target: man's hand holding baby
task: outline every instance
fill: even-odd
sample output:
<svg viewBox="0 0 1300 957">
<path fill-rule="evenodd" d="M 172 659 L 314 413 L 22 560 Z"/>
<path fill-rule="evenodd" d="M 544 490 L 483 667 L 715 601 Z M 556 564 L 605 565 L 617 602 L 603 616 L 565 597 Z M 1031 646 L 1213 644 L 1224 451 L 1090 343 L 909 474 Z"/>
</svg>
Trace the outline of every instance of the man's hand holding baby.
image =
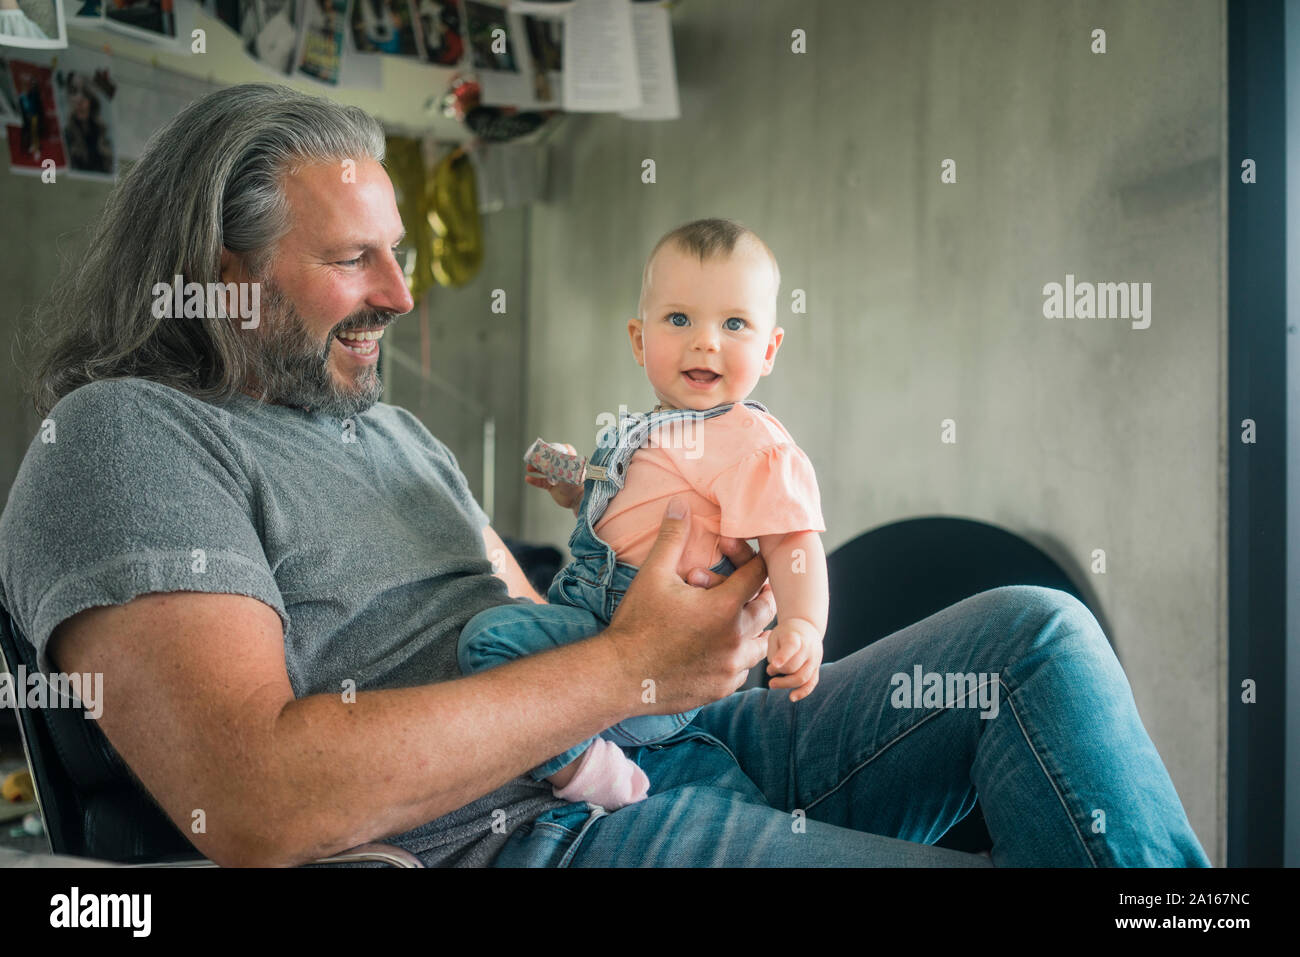
<svg viewBox="0 0 1300 957">
<path fill-rule="evenodd" d="M 764 562 L 743 543 L 730 543 L 736 571 L 712 587 L 694 587 L 681 579 L 677 571 L 690 527 L 686 506 L 682 502 L 682 514 L 666 514 L 656 543 L 637 573 L 608 628 L 596 640 L 609 641 L 616 650 L 634 714 L 666 714 L 682 712 L 716 701 L 738 689 L 767 652 L 767 626 L 777 613 Z M 654 702 L 645 701 L 646 680 L 654 681 Z"/>
</svg>

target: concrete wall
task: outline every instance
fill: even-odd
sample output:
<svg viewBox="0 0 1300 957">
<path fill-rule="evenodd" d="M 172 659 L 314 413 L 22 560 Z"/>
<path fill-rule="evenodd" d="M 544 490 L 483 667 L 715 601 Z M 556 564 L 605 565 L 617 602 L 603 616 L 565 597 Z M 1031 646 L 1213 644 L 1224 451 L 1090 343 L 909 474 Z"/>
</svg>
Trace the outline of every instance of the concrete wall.
<svg viewBox="0 0 1300 957">
<path fill-rule="evenodd" d="M 33 308 L 48 292 L 59 275 L 64 262 L 74 262 L 84 252 L 87 237 L 84 230 L 90 217 L 98 215 L 109 194 L 108 185 L 65 178 L 43 185 L 38 177 L 10 175 L 6 170 L 0 173 L 0 305 L 0 394 L 0 485 L 6 498 L 39 422 L 29 397 L 24 394 L 17 364 L 16 341 L 28 326 Z"/>
<path fill-rule="evenodd" d="M 484 492 L 483 418 L 490 415 L 495 423 L 495 507 L 491 509 L 493 527 L 504 536 L 519 536 L 522 519 L 522 453 L 536 435 L 525 435 L 524 406 L 526 267 L 526 208 L 506 209 L 483 217 L 485 256 L 482 268 L 470 283 L 454 290 L 435 286 L 422 300 L 414 312 L 398 320 L 384 339 L 385 346 L 394 346 L 431 375 L 423 376 L 396 362 L 387 367 L 385 400 L 408 408 L 453 451 L 476 499 L 487 508 L 490 504 Z M 493 289 L 503 291 L 505 312 L 492 312 Z"/>
<path fill-rule="evenodd" d="M 785 423 L 819 469 L 830 549 L 875 526 L 911 516 L 954 514 L 997 523 L 1043 548 L 1089 589 L 1133 686 L 1138 709 L 1212 861 L 1224 861 L 1225 451 L 1226 14 L 1220 0 L 1150 2 L 744 2 L 685 2 L 673 11 L 683 119 L 652 125 L 603 116 L 576 119 L 553 141 L 551 195 L 531 216 L 525 433 L 592 447 L 600 411 L 651 408 L 654 395 L 631 356 L 623 325 L 635 309 L 643 257 L 661 232 L 707 214 L 737 218 L 761 232 L 782 263 L 785 338 L 775 371 L 754 392 Z M 1082 281 L 1152 283 L 1152 322 L 1141 331 L 1120 320 L 1043 318 L 1043 286 L 1068 274 Z M 530 539 L 566 542 L 571 521 L 541 493 L 527 490 L 524 529 Z M 789 314 L 791 289 L 807 291 L 808 314 Z M 956 420 L 957 444 L 940 442 L 940 422 Z M 1106 30 L 1106 54 L 1089 51 L 1094 27 Z M 644 158 L 657 161 L 657 183 L 640 182 Z M 957 183 L 941 183 L 941 162 L 956 160 Z M 1089 572 L 1093 549 L 1105 549 L 1106 573 Z M 807 32 L 807 53 L 789 51 L 796 27 Z"/>
</svg>

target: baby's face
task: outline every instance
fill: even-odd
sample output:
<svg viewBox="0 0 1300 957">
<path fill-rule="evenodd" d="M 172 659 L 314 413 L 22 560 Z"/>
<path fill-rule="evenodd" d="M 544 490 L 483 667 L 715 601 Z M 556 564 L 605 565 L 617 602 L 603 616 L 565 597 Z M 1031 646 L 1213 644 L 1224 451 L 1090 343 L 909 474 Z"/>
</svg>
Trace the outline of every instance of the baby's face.
<svg viewBox="0 0 1300 957">
<path fill-rule="evenodd" d="M 784 332 L 775 325 L 775 279 L 770 261 L 763 249 L 740 244 L 728 258 L 702 262 L 696 257 L 669 245 L 661 248 L 652 261 L 644 305 L 644 319 L 629 320 L 629 331 L 636 360 L 643 366 L 661 404 L 668 408 L 703 410 L 747 398 L 760 377 L 770 372 Z"/>
</svg>

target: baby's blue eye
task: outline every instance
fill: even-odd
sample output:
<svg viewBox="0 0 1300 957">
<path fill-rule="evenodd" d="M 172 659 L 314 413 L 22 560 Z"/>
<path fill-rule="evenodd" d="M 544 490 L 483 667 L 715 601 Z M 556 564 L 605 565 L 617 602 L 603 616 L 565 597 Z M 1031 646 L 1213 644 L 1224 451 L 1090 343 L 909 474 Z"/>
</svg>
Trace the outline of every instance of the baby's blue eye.
<svg viewBox="0 0 1300 957">
<path fill-rule="evenodd" d="M 673 312 L 668 317 L 669 322 L 676 326 L 680 327 L 690 320 L 682 313 L 678 312 Z M 679 316 L 684 322 L 678 322 L 676 321 Z"/>
<path fill-rule="evenodd" d="M 744 319 L 737 317 L 731 317 L 724 321 L 724 327 L 731 331 L 741 331 L 747 324 Z M 734 322 L 740 324 L 735 326 L 729 324 Z"/>
</svg>

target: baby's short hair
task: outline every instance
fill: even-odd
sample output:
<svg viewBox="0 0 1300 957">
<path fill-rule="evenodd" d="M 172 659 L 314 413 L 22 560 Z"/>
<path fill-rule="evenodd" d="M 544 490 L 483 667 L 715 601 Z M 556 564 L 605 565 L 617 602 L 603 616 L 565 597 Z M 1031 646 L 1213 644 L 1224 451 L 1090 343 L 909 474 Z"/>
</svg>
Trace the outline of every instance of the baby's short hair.
<svg viewBox="0 0 1300 957">
<path fill-rule="evenodd" d="M 780 285 L 780 270 L 774 254 L 755 232 L 733 220 L 717 218 L 706 218 L 689 222 L 674 228 L 658 240 L 645 262 L 637 313 L 638 318 L 644 320 L 644 303 L 650 276 L 650 267 L 657 253 L 666 245 L 672 245 L 683 252 L 697 256 L 702 263 L 712 259 L 729 257 L 739 244 L 753 242 L 766 253 L 772 265 L 774 281 L 774 296 Z"/>
</svg>

